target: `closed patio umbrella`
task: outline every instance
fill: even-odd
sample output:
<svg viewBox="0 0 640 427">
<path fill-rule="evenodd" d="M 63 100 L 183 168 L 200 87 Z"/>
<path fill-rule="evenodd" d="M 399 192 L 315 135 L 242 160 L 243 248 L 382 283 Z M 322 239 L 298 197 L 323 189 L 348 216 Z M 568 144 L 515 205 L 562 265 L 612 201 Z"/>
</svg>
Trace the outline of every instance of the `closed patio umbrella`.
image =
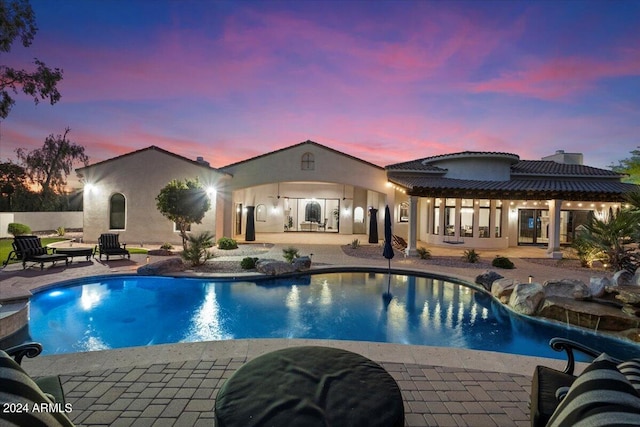
<svg viewBox="0 0 640 427">
<path fill-rule="evenodd" d="M 388 261 L 388 289 L 387 294 L 382 297 L 386 300 L 391 300 L 390 287 L 390 262 L 394 255 L 394 251 L 392 245 L 392 232 L 391 217 L 390 210 L 387 204 L 385 208 L 384 231 L 384 240 L 383 255 Z"/>
</svg>

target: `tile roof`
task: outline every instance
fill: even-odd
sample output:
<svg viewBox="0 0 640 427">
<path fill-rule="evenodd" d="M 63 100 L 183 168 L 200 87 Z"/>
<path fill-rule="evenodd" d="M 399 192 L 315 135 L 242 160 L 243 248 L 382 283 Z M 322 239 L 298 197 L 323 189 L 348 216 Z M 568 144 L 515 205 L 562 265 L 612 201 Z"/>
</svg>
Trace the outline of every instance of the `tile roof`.
<svg viewBox="0 0 640 427">
<path fill-rule="evenodd" d="M 622 176 L 614 171 L 576 164 L 565 164 L 552 161 L 538 160 L 523 160 L 511 166 L 511 174 L 513 177 L 522 176 L 561 176 L 584 177 L 604 177 L 619 178 Z"/>
<path fill-rule="evenodd" d="M 229 174 L 225 172 L 210 166 L 209 164 L 190 159 L 185 157 L 166 150 L 156 146 L 151 146 L 137 150 L 118 156 L 99 162 L 91 164 L 91 165 L 75 169 L 76 172 L 81 174 L 83 170 L 92 168 L 95 166 L 109 163 L 125 157 L 131 156 L 142 152 L 149 151 L 156 151 L 173 157 L 202 167 L 222 174 L 229 175 Z"/>
<path fill-rule="evenodd" d="M 471 196 L 482 197 L 489 193 L 505 198 L 520 197 L 526 195 L 540 197 L 552 197 L 565 198 L 569 200 L 577 200 L 583 197 L 592 197 L 596 194 L 600 194 L 599 198 L 607 197 L 618 198 L 627 192 L 638 188 L 634 185 L 620 182 L 616 180 L 584 179 L 513 179 L 506 181 L 490 181 L 455 179 L 427 176 L 416 174 L 400 174 L 392 172 L 388 174 L 389 181 L 408 189 L 408 194 L 419 195 L 430 195 L 443 194 L 447 192 L 465 192 Z"/>
<path fill-rule="evenodd" d="M 269 152 L 247 159 L 240 161 L 222 167 L 219 169 L 223 170 L 251 161 L 271 155 L 277 153 L 285 151 L 304 145 L 312 145 L 332 152 L 340 155 L 360 162 L 379 169 L 385 169 L 380 166 L 359 158 L 334 149 L 330 147 L 323 145 L 311 140 L 307 140 L 302 142 L 276 150 Z"/>
</svg>

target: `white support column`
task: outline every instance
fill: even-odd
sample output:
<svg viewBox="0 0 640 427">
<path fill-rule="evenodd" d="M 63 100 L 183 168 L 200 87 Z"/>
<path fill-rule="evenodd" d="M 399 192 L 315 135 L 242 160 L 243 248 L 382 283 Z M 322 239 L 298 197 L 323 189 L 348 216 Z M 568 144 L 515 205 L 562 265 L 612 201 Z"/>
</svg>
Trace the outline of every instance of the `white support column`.
<svg viewBox="0 0 640 427">
<path fill-rule="evenodd" d="M 407 256 L 417 256 L 417 242 L 418 208 L 417 210 L 419 200 L 417 196 L 409 196 L 409 216 L 408 227 L 409 225 L 408 238 L 406 252 Z"/>
<path fill-rule="evenodd" d="M 549 216 L 550 220 L 549 229 L 549 239 L 547 253 L 547 257 L 555 259 L 562 259 L 562 253 L 560 247 L 560 223 L 561 219 L 560 215 L 561 211 L 562 200 L 555 199 L 549 201 Z"/>
</svg>

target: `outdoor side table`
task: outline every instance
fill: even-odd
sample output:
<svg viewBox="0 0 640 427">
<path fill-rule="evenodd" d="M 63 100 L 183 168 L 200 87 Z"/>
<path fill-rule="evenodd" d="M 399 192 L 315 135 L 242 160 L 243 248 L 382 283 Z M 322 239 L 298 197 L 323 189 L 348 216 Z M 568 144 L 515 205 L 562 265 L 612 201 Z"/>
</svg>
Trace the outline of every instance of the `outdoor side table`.
<svg viewBox="0 0 640 427">
<path fill-rule="evenodd" d="M 313 346 L 303 346 L 284 349 L 268 353 L 254 359 L 239 368 L 225 383 L 217 394 L 215 405 L 215 418 L 217 427 L 278 426 L 298 426 L 302 427 L 321 426 L 354 426 L 383 427 L 404 426 L 404 410 L 401 392 L 396 382 L 384 368 L 361 355 L 341 349 Z"/>
<path fill-rule="evenodd" d="M 90 247 L 80 247 L 58 248 L 54 247 L 53 250 L 54 253 L 66 255 L 68 257 L 72 258 L 76 256 L 85 256 L 87 261 L 94 255 L 94 248 Z"/>
</svg>

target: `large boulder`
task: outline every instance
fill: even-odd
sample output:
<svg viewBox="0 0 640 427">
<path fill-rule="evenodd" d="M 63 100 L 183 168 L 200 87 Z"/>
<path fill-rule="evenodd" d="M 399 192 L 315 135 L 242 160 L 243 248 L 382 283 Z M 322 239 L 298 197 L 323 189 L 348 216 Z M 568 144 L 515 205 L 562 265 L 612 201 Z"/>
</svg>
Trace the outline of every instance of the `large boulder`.
<svg viewBox="0 0 640 427">
<path fill-rule="evenodd" d="M 630 282 L 630 285 L 635 286 L 639 286 L 640 288 L 640 269 L 636 270 Z"/>
<path fill-rule="evenodd" d="M 570 279 L 562 279 L 560 280 L 548 280 L 543 284 L 544 292 L 546 297 L 557 296 L 577 299 L 579 300 L 583 300 L 591 297 L 590 288 L 580 280 Z"/>
<path fill-rule="evenodd" d="M 290 263 L 282 261 L 272 260 L 258 260 L 256 263 L 256 269 L 257 271 L 266 275 L 270 275 L 275 276 L 290 273 L 296 271 L 294 265 Z"/>
<path fill-rule="evenodd" d="M 137 270 L 138 275 L 148 276 L 153 275 L 164 275 L 172 273 L 184 271 L 187 268 L 181 258 L 176 257 L 166 259 L 139 267 Z"/>
<path fill-rule="evenodd" d="M 537 311 L 540 304 L 544 299 L 545 295 L 543 286 L 541 284 L 533 282 L 535 283 L 521 283 L 516 285 L 509 299 L 509 305 L 515 312 L 526 315 L 534 315 Z"/>
<path fill-rule="evenodd" d="M 601 298 L 605 294 L 607 286 L 611 286 L 611 280 L 606 277 L 591 277 L 590 279 L 589 288 L 591 295 L 596 298 Z"/>
<path fill-rule="evenodd" d="M 626 286 L 631 284 L 633 279 L 633 276 L 629 271 L 625 270 L 621 270 L 616 272 L 615 272 L 612 278 L 612 285 L 615 286 Z"/>
<path fill-rule="evenodd" d="M 477 276 L 475 280 L 475 283 L 483 286 L 486 291 L 491 291 L 493 282 L 504 277 L 494 271 L 487 270 L 483 273 Z"/>
<path fill-rule="evenodd" d="M 306 271 L 310 269 L 311 267 L 311 258 L 307 256 L 303 256 L 294 259 L 293 264 L 295 271 Z"/>
<path fill-rule="evenodd" d="M 501 301 L 502 303 L 507 304 L 512 293 L 516 285 L 519 284 L 519 281 L 515 279 L 502 278 L 494 281 L 491 286 L 491 291 L 492 295 Z"/>
</svg>

